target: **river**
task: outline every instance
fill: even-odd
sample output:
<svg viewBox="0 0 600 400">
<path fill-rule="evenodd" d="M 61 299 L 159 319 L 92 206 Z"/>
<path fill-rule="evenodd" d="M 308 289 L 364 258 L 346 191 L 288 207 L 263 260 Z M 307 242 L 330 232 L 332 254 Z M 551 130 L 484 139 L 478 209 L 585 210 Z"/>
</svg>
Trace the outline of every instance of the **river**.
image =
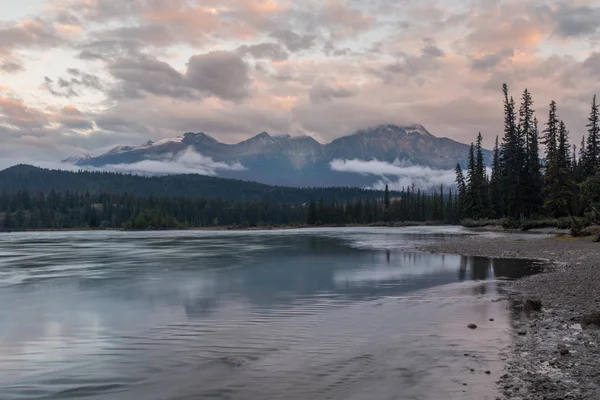
<svg viewBox="0 0 600 400">
<path fill-rule="evenodd" d="M 502 260 L 414 252 L 415 244 L 466 233 L 461 227 L 421 228 L 333 228 L 277 231 L 221 232 L 53 232 L 0 234 L 0 399 L 121 399 L 125 400 L 250 399 L 495 399 L 495 382 L 503 372 L 498 352 L 512 341 L 515 314 L 501 296 L 498 282 L 538 272 L 541 267 L 532 261 Z M 466 328 L 471 322 L 479 326 L 474 330 Z"/>
</svg>

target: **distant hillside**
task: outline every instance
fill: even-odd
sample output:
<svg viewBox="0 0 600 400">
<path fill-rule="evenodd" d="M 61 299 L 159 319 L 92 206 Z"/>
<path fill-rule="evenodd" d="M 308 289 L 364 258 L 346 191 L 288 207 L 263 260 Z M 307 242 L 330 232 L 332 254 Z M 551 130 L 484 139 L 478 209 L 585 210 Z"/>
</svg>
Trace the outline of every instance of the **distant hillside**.
<svg viewBox="0 0 600 400">
<path fill-rule="evenodd" d="M 13 167 L 0 171 L 0 193 L 11 194 L 24 189 L 34 192 L 42 191 L 75 192 L 105 193 L 118 194 L 129 193 L 136 196 L 175 196 L 217 198 L 242 201 L 261 201 L 291 203 L 304 203 L 314 199 L 334 199 L 344 202 L 353 199 L 382 199 L 382 192 L 353 188 L 297 188 L 270 186 L 259 183 L 197 175 L 175 175 L 151 177 L 104 172 L 74 172 L 44 169 L 27 165 L 18 165 Z"/>
<path fill-rule="evenodd" d="M 154 142 L 148 142 L 136 147 L 128 146 L 118 146 L 106 153 L 95 157 L 88 155 L 70 158 L 64 161 L 75 165 L 101 167 L 109 165 L 129 165 L 152 161 L 155 169 L 160 169 L 160 162 L 178 162 L 178 156 L 190 149 L 221 165 L 218 176 L 260 182 L 268 184 L 300 187 L 307 186 L 370 186 L 381 179 L 380 175 L 370 173 L 333 171 L 330 163 L 335 160 L 358 160 L 367 161 L 376 160 L 388 163 L 399 163 L 440 169 L 453 170 L 457 162 L 464 165 L 469 151 L 469 146 L 447 138 L 437 138 L 420 125 L 401 126 L 391 125 L 381 125 L 345 136 L 323 145 L 309 136 L 293 137 L 288 135 L 272 136 L 264 132 L 237 144 L 225 144 L 204 133 L 186 133 L 182 136 Z M 491 152 L 485 150 L 484 156 L 488 162 L 491 158 Z"/>
</svg>

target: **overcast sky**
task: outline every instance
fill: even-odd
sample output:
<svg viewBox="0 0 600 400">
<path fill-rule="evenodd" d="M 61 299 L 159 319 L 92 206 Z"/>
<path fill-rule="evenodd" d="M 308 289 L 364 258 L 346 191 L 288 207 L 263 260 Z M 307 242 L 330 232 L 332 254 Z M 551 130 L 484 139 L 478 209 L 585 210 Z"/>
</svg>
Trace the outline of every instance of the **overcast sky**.
<svg viewBox="0 0 600 400">
<path fill-rule="evenodd" d="M 236 142 L 265 130 L 271 133 L 308 134 L 322 142 L 380 123 L 421 123 L 434 134 L 468 142 L 481 130 L 489 147 L 502 128 L 501 84 L 506 81 L 515 97 L 528 86 L 544 119 L 549 101 L 554 98 L 577 144 L 584 131 L 591 96 L 600 90 L 600 4 L 591 0 L 556 1 L 516 0 L 350 0 L 2 0 L 0 6 L 0 157 L 54 159 L 90 151 L 96 153 L 117 144 L 138 144 L 191 131 L 204 132 L 224 142 Z"/>
</svg>

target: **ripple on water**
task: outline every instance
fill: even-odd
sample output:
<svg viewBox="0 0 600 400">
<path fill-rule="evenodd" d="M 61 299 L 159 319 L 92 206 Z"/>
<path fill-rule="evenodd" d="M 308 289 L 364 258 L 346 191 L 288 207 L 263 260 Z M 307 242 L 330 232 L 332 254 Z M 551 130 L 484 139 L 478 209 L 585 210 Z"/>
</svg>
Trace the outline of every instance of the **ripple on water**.
<svg viewBox="0 0 600 400">
<path fill-rule="evenodd" d="M 496 355 L 509 338 L 512 316 L 503 302 L 492 302 L 498 297 L 496 279 L 537 272 L 533 263 L 406 252 L 412 242 L 460 232 L 452 229 L 357 229 L 352 228 L 277 232 L 141 232 L 37 233 L 0 236 L 0 399 L 195 399 L 199 398 L 260 399 L 296 399 L 319 398 L 341 399 L 406 398 L 432 399 L 447 398 L 476 399 L 495 398 L 494 382 L 502 366 Z M 465 328 L 471 322 L 480 326 L 475 332 Z"/>
</svg>

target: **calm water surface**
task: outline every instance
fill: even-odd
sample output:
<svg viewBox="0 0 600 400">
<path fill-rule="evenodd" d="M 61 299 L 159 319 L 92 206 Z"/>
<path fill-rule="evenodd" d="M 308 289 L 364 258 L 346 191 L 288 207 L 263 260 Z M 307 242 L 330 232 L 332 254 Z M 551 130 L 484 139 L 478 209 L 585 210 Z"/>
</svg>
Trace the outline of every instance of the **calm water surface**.
<svg viewBox="0 0 600 400">
<path fill-rule="evenodd" d="M 498 302 L 498 278 L 515 278 L 540 271 L 535 262 L 427 254 L 411 251 L 415 243 L 463 233 L 459 228 L 341 229 L 253 232 L 93 232 L 0 234 L 0 399 L 171 399 L 493 399 L 496 394 L 494 387 L 502 369 L 497 352 L 511 341 L 512 317 L 505 302 Z M 471 322 L 480 326 L 474 331 L 465 328 Z"/>
</svg>

